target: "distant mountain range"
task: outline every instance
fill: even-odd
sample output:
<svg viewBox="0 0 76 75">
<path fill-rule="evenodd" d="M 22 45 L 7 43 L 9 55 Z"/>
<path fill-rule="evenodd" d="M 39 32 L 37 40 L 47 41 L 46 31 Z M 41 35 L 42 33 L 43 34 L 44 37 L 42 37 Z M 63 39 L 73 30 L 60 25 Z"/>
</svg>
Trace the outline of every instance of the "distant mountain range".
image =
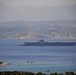
<svg viewBox="0 0 76 75">
<path fill-rule="evenodd" d="M 76 38 L 76 19 L 73 19 L 69 20 L 64 20 L 50 21 L 36 21 L 38 22 L 34 21 L 36 22 L 32 21 L 13 21 L 0 23 L 0 38 L 18 38 L 16 39 L 21 38 L 19 39 L 28 38 Z"/>
<path fill-rule="evenodd" d="M 10 7 L 1 3 L 0 4 L 0 22 L 9 21 L 15 21 L 19 20 L 26 21 L 44 21 L 53 20 L 68 19 L 76 19 L 76 4 L 71 5 L 59 6 L 54 7 L 50 6 L 42 5 L 38 6 L 40 5 L 34 5 L 36 6 L 32 5 L 26 5 L 14 7 Z"/>
</svg>

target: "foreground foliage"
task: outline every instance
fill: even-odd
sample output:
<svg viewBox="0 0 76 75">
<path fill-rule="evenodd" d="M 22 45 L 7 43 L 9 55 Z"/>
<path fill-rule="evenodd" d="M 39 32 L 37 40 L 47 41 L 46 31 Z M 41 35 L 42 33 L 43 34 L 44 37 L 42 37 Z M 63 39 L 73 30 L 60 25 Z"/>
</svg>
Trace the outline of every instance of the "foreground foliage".
<svg viewBox="0 0 76 75">
<path fill-rule="evenodd" d="M 45 74 L 41 72 L 36 73 L 30 72 L 17 71 L 2 71 L 4 72 L 0 72 L 0 75 L 76 75 L 76 73 L 72 72 L 59 73 L 55 72 L 56 73 Z"/>
</svg>

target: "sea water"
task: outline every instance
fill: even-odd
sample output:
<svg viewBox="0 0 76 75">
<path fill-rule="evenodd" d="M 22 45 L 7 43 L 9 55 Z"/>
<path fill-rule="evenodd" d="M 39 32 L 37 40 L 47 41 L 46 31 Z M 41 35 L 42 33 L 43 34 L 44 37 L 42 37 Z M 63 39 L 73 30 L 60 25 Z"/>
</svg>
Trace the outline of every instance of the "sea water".
<svg viewBox="0 0 76 75">
<path fill-rule="evenodd" d="M 7 62 L 12 64 L 8 65 L 0 65 L 0 71 L 22 71 L 37 72 L 41 72 L 45 73 L 49 71 L 50 72 L 60 72 L 65 73 L 63 72 L 71 71 L 76 72 L 76 46 L 17 46 L 19 45 L 26 41 L 37 41 L 37 39 L 0 39 L 0 62 Z M 55 41 L 53 42 L 68 41 L 75 42 L 76 40 L 76 39 L 45 39 L 45 41 L 53 41 L 51 42 Z M 27 63 L 27 61 L 31 61 L 34 63 Z"/>
</svg>

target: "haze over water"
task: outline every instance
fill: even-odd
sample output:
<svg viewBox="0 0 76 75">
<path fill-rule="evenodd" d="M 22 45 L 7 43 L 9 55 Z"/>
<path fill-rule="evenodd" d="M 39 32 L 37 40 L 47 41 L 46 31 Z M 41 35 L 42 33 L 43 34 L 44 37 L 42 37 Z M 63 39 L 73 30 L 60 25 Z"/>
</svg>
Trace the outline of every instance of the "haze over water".
<svg viewBox="0 0 76 75">
<path fill-rule="evenodd" d="M 76 46 L 48 46 L 50 47 L 46 46 L 41 47 L 33 46 L 35 47 L 29 46 L 31 47 L 27 46 L 17 46 L 20 44 L 24 42 L 25 41 L 35 41 L 38 39 L 22 39 L 24 40 L 16 39 L 0 39 L 0 61 L 5 62 L 11 63 L 11 65 L 6 65 L 0 66 L 0 71 L 24 71 L 37 72 L 41 72 L 39 71 L 46 73 L 47 70 L 51 70 L 48 72 L 61 72 L 72 71 L 76 72 Z M 45 39 L 45 41 L 76 41 L 76 39 L 57 39 L 59 40 L 55 39 Z M 27 63 L 27 61 L 33 61 L 33 63 Z"/>
</svg>

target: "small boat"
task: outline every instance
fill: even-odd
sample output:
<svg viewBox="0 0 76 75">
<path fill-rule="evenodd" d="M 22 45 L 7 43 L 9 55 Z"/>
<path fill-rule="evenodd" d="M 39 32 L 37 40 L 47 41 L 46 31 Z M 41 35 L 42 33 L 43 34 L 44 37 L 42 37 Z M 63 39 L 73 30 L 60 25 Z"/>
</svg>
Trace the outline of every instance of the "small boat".
<svg viewBox="0 0 76 75">
<path fill-rule="evenodd" d="M 11 63 L 4 62 L 0 62 L 0 65 L 11 65 Z"/>
<path fill-rule="evenodd" d="M 25 63 L 33 63 L 33 61 L 28 61 Z"/>
<path fill-rule="evenodd" d="M 50 70 L 46 70 L 45 72 L 50 72 Z"/>
</svg>

